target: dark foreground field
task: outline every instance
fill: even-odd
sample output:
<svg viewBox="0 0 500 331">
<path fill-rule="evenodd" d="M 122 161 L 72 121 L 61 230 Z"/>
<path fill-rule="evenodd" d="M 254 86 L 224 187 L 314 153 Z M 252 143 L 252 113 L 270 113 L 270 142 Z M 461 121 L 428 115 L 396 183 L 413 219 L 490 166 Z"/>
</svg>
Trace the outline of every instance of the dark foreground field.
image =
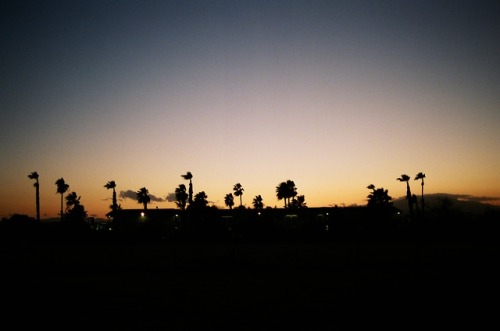
<svg viewBox="0 0 500 331">
<path fill-rule="evenodd" d="M 408 242 L 363 241 L 306 243 L 113 243 L 9 244 L 1 247 L 2 277 L 2 330 L 39 329 L 174 330 L 216 330 L 221 329 L 244 330 L 277 330 L 294 328 L 299 330 L 392 329 L 449 329 L 461 327 L 485 330 L 498 327 L 498 242 L 436 241 L 421 242 L 413 240 Z"/>
</svg>

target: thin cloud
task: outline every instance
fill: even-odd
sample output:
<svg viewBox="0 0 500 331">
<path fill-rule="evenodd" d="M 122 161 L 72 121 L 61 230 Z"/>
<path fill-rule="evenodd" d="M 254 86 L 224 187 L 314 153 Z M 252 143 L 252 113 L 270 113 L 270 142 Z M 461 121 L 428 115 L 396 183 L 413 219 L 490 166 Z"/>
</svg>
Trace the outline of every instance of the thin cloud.
<svg viewBox="0 0 500 331">
<path fill-rule="evenodd" d="M 166 201 L 170 202 L 174 202 L 177 201 L 175 193 L 168 193 L 166 199 Z"/>
<path fill-rule="evenodd" d="M 137 200 L 137 195 L 136 191 L 131 190 L 127 190 L 125 191 L 120 191 L 119 196 L 120 199 L 128 199 Z M 160 197 L 158 197 L 152 194 L 149 194 L 150 200 L 152 202 L 165 202 L 166 200 Z"/>
</svg>

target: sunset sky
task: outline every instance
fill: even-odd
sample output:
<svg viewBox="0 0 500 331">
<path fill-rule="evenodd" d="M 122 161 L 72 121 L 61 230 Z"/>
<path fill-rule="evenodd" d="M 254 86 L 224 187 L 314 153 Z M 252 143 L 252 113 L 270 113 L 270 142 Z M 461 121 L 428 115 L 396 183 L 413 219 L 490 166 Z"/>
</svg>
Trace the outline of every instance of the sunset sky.
<svg viewBox="0 0 500 331">
<path fill-rule="evenodd" d="M 369 183 L 387 189 L 394 199 L 405 195 L 405 184 L 396 180 L 402 173 L 412 176 L 411 189 L 419 195 L 420 183 L 412 179 L 419 172 L 426 173 L 426 193 L 468 194 L 499 205 L 500 191 L 500 1 L 155 1 L 20 1 L 3 1 L 0 5 L 1 42 L 0 119 L 0 218 L 19 213 L 35 216 L 35 190 L 28 174 L 36 170 L 40 176 L 42 218 L 57 216 L 61 205 L 54 181 L 62 177 L 79 196 L 89 215 L 103 217 L 109 210 L 111 191 L 102 187 L 110 180 L 116 181 L 118 192 L 146 188 L 159 199 L 148 208 L 175 208 L 166 198 L 180 184 L 189 184 L 180 175 L 193 172 L 194 193 L 205 191 L 210 202 L 224 209 L 224 197 L 239 182 L 244 187 L 243 204 L 250 206 L 255 195 L 262 195 L 265 206 L 284 206 L 276 197 L 275 188 L 280 182 L 292 179 L 310 207 L 337 205 L 366 204 Z M 135 199 L 121 199 L 121 208 L 141 208 Z"/>
</svg>

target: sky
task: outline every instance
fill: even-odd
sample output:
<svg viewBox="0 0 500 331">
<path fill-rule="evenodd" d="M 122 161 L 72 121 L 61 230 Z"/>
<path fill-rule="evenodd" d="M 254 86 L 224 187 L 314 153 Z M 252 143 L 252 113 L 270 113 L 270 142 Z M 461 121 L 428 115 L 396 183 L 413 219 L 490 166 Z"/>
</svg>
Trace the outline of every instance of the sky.
<svg viewBox="0 0 500 331">
<path fill-rule="evenodd" d="M 500 1 L 258 1 L 77 1 L 2 1 L 0 8 L 1 27 L 0 78 L 0 218 L 18 213 L 36 216 L 34 182 L 26 176 L 36 170 L 40 176 L 41 218 L 58 217 L 61 196 L 56 193 L 56 180 L 62 177 L 79 196 L 89 215 L 102 218 L 110 209 L 112 191 L 103 186 L 114 179 L 118 195 L 146 187 L 154 199 L 148 208 L 176 208 L 167 198 L 179 184 L 189 184 L 180 176 L 192 171 L 194 193 L 205 191 L 211 204 L 225 209 L 224 196 L 239 182 L 243 187 L 243 204 L 251 208 L 254 196 L 261 195 L 265 206 L 282 207 L 274 192 L 279 183 L 291 179 L 309 207 L 365 205 L 369 184 L 385 188 L 394 199 L 406 195 L 406 184 L 395 180 L 403 174 L 409 175 L 412 192 L 420 195 L 420 182 L 412 180 L 418 172 L 425 172 L 425 193 L 467 194 L 500 205 Z M 121 208 L 141 208 L 137 201 L 122 194 Z"/>
</svg>

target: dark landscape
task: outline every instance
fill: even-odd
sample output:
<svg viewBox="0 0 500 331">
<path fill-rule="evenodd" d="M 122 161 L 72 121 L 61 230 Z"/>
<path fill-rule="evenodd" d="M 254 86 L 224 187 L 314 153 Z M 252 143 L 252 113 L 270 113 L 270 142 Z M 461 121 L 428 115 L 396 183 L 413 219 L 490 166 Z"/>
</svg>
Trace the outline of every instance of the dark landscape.
<svg viewBox="0 0 500 331">
<path fill-rule="evenodd" d="M 23 225 L 2 222 L 2 281 L 3 323 L 10 329 L 44 328 L 57 329 L 158 330 L 226 329 L 241 330 L 271 330 L 292 328 L 307 330 L 335 330 L 376 328 L 406 330 L 464 327 L 478 329 L 492 328 L 497 325 L 498 269 L 497 213 L 486 217 L 453 221 L 434 219 L 432 224 L 421 219 L 405 225 L 366 226 L 375 219 L 356 219 L 357 227 L 335 227 L 342 219 L 331 219 L 329 232 L 313 231 L 306 227 L 279 232 L 275 228 L 272 236 L 263 236 L 268 224 L 253 230 L 253 236 L 236 236 L 206 227 L 191 227 L 184 234 L 168 232 L 161 235 L 154 231 L 137 228 L 134 234 L 69 227 L 63 223 L 43 224 L 29 222 Z M 210 236 L 194 235 L 200 229 Z"/>
</svg>

